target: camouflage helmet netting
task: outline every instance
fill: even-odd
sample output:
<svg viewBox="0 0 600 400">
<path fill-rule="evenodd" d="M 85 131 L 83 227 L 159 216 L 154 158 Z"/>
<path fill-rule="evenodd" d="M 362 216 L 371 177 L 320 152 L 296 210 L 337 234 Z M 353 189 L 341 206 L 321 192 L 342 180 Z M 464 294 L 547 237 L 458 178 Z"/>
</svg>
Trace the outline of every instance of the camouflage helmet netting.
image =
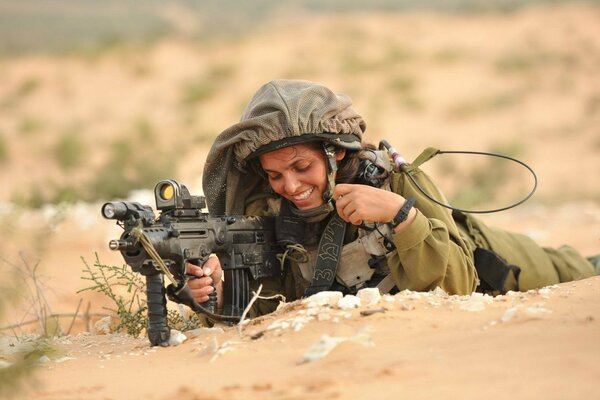
<svg viewBox="0 0 600 400">
<path fill-rule="evenodd" d="M 212 215 L 235 214 L 243 214 L 245 199 L 260 181 L 258 174 L 245 173 L 246 159 L 261 147 L 283 139 L 307 135 L 307 139 L 315 139 L 309 135 L 324 133 L 335 134 L 345 139 L 352 138 L 346 141 L 328 140 L 339 146 L 355 150 L 360 148 L 360 141 L 366 126 L 361 116 L 351 108 L 352 101 L 347 95 L 335 93 L 323 86 L 309 81 L 293 80 L 276 80 L 266 84 L 258 90 L 244 111 L 240 122 L 223 131 L 215 140 L 207 158 L 203 175 L 203 187 L 209 210 Z"/>
</svg>

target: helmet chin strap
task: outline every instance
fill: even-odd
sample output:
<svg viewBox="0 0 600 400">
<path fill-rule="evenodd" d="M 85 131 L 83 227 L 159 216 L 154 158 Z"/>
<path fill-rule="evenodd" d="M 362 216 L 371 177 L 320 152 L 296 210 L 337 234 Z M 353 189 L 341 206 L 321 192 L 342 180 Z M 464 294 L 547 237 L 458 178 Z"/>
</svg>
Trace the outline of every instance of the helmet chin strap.
<svg viewBox="0 0 600 400">
<path fill-rule="evenodd" d="M 323 142 L 323 146 L 326 158 L 327 170 L 327 187 L 323 193 L 323 199 L 325 203 L 331 203 L 333 198 L 333 193 L 335 186 L 335 174 L 337 170 L 337 162 L 336 157 L 335 146 L 327 142 Z"/>
<path fill-rule="evenodd" d="M 337 170 L 337 164 L 335 148 L 332 144 L 323 141 L 323 146 L 326 158 L 327 172 L 327 186 L 324 191 L 322 196 L 324 204 L 320 206 L 305 210 L 300 210 L 295 207 L 291 207 L 293 214 L 294 214 L 307 220 L 307 222 L 317 222 L 323 220 L 329 213 L 335 209 L 333 202 L 333 193 L 335 186 L 335 173 Z"/>
</svg>

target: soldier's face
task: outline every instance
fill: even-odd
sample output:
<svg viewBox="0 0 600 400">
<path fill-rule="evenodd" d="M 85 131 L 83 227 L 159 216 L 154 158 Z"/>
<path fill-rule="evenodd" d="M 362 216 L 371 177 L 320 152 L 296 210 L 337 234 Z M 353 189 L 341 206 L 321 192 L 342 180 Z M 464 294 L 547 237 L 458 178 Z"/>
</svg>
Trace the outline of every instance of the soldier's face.
<svg viewBox="0 0 600 400">
<path fill-rule="evenodd" d="M 267 175 L 269 183 L 275 192 L 290 201 L 299 209 L 304 210 L 324 205 L 323 194 L 327 186 L 327 170 L 324 152 L 320 146 L 316 147 L 306 144 L 299 144 L 266 153 L 260 156 L 260 163 Z M 346 153 L 341 150 L 336 157 L 339 161 Z"/>
</svg>

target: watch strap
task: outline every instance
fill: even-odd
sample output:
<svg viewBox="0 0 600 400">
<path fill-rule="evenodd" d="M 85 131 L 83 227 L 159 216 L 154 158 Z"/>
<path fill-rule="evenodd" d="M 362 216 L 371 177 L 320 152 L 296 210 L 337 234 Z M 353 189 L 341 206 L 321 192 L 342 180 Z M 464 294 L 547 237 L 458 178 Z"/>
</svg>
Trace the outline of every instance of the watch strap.
<svg viewBox="0 0 600 400">
<path fill-rule="evenodd" d="M 415 197 L 410 197 L 405 200 L 405 202 L 396 215 L 393 220 L 389 223 L 392 229 L 396 228 L 399 224 L 405 221 L 408 217 L 410 211 L 413 207 L 416 201 Z"/>
</svg>

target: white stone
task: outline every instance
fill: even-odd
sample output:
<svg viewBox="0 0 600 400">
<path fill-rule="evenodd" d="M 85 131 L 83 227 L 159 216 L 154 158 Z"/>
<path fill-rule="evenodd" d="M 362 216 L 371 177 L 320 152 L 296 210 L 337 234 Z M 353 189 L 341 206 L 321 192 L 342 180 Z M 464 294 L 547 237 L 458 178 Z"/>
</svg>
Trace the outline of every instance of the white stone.
<svg viewBox="0 0 600 400">
<path fill-rule="evenodd" d="M 551 292 L 552 291 L 548 288 L 543 288 L 539 289 L 538 293 L 541 295 L 549 295 Z"/>
<path fill-rule="evenodd" d="M 0 369 L 6 368 L 11 366 L 12 364 L 4 360 L 1 360 L 0 358 Z"/>
<path fill-rule="evenodd" d="M 440 297 L 445 298 L 449 297 L 448 293 L 438 286 L 431 292 L 434 295 Z"/>
<path fill-rule="evenodd" d="M 395 300 L 396 300 L 394 296 L 388 294 L 384 294 L 382 297 L 385 302 L 395 302 Z"/>
<path fill-rule="evenodd" d="M 321 306 L 335 306 L 339 300 L 343 298 L 343 294 L 338 291 L 323 291 L 315 294 L 303 300 L 302 299 L 302 304 L 306 304 L 308 308 L 312 307 Z"/>
<path fill-rule="evenodd" d="M 421 299 L 422 295 L 422 293 L 417 292 L 413 292 L 409 294 L 408 297 L 411 300 L 417 300 Z"/>
<path fill-rule="evenodd" d="M 94 325 L 95 330 L 96 334 L 103 335 L 101 334 L 107 335 L 111 333 L 112 320 L 112 316 L 107 316 L 98 320 Z"/>
<path fill-rule="evenodd" d="M 44 355 L 43 355 L 38 359 L 38 363 L 42 364 L 46 364 L 46 363 L 50 362 L 50 360 L 48 356 Z"/>
<path fill-rule="evenodd" d="M 353 295 L 346 295 L 338 301 L 337 306 L 341 309 L 351 309 L 356 308 L 361 306 L 361 299 Z"/>
<path fill-rule="evenodd" d="M 373 305 L 378 303 L 381 298 L 381 294 L 378 288 L 363 288 L 357 292 L 357 296 L 361 301 L 362 304 L 369 305 Z"/>
<path fill-rule="evenodd" d="M 172 346 L 176 346 L 183 343 L 184 342 L 188 339 L 183 333 L 177 330 L 173 329 L 172 328 L 170 332 L 169 345 Z"/>
</svg>

